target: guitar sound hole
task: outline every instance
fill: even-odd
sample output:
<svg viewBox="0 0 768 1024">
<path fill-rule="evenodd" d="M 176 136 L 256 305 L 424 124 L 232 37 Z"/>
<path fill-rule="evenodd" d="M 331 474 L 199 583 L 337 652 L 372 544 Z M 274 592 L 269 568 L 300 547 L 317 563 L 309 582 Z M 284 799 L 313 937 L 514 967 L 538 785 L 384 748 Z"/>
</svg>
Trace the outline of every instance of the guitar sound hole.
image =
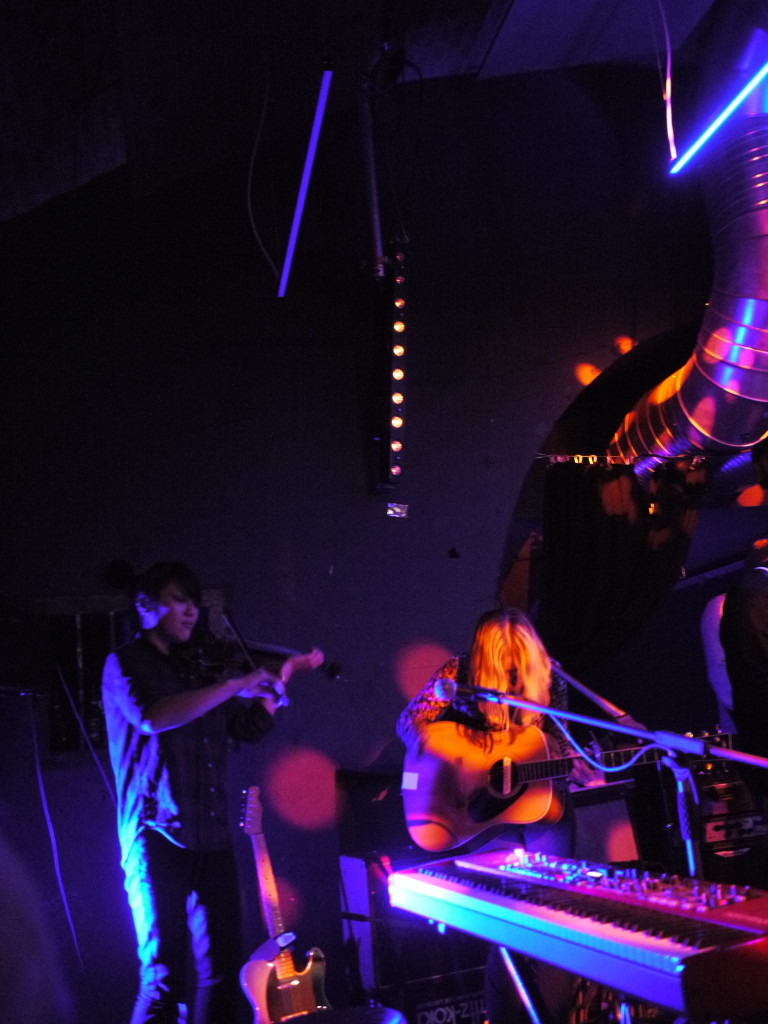
<svg viewBox="0 0 768 1024">
<path fill-rule="evenodd" d="M 514 792 L 515 798 L 518 794 L 515 792 L 516 786 L 516 781 L 515 764 L 509 765 L 509 776 L 505 785 L 505 766 L 503 760 L 498 760 L 493 764 L 488 772 L 488 787 L 490 795 L 508 803 L 510 797 Z"/>
</svg>

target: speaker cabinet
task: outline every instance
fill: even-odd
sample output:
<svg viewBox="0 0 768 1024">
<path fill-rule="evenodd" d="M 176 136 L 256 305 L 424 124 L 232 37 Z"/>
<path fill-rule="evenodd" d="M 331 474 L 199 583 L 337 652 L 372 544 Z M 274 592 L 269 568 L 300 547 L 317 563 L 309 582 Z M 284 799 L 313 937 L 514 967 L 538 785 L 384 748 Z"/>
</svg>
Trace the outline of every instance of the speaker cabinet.
<svg viewBox="0 0 768 1024">
<path fill-rule="evenodd" d="M 576 821 L 576 848 L 575 853 L 578 858 L 604 864 L 636 861 L 639 857 L 637 839 L 627 803 L 627 796 L 632 786 L 632 782 L 620 782 L 574 791 L 573 798 Z"/>
</svg>

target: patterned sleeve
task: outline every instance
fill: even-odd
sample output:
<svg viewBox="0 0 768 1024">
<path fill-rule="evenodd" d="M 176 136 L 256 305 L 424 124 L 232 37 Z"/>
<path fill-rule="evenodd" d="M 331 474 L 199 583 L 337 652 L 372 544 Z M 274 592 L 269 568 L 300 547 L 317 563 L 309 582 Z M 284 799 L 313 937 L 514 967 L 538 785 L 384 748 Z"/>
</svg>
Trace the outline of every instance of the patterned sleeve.
<svg viewBox="0 0 768 1024">
<path fill-rule="evenodd" d="M 451 705 L 451 701 L 437 696 L 436 689 L 438 682 L 444 680 L 456 680 L 459 672 L 460 658 L 456 656 L 447 661 L 437 672 L 432 675 L 424 687 L 419 691 L 402 712 L 398 720 L 396 730 L 399 737 L 407 746 L 417 739 L 422 726 L 438 719 Z"/>
</svg>

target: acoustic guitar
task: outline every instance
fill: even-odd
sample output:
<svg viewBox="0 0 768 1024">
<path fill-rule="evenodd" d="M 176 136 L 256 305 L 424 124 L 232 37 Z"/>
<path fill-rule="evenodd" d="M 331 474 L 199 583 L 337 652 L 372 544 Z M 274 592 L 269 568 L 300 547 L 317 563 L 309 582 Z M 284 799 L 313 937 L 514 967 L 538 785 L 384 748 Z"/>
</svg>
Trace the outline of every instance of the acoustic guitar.
<svg viewBox="0 0 768 1024">
<path fill-rule="evenodd" d="M 515 732 L 479 732 L 452 721 L 437 721 L 426 726 L 418 742 L 410 747 L 405 756 L 401 788 L 407 829 L 414 842 L 424 850 L 436 852 L 454 848 L 497 826 L 557 822 L 563 814 L 563 805 L 552 782 L 569 774 L 576 757 L 553 757 L 546 735 L 536 726 L 526 726 Z M 628 763 L 642 748 L 602 752 L 597 759 L 606 768 L 616 768 Z M 661 754 L 655 747 L 639 757 L 638 761 L 658 760 Z"/>
<path fill-rule="evenodd" d="M 251 840 L 256 868 L 263 916 L 269 938 L 256 950 L 240 971 L 240 983 L 255 1012 L 254 1024 L 277 1024 L 305 1014 L 330 1008 L 324 992 L 325 958 L 321 950 L 314 946 L 308 953 L 306 965 L 300 972 L 296 969 L 290 949 L 295 936 L 285 931 L 278 898 L 276 883 L 262 828 L 262 811 L 259 786 L 252 786 L 247 791 L 242 827 Z"/>
</svg>

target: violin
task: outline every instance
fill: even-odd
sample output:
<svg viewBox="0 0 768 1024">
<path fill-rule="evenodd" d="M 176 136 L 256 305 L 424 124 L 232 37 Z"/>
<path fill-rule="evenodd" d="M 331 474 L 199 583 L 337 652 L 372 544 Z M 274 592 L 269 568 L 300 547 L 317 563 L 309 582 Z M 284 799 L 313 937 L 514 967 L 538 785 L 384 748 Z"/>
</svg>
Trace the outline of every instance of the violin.
<svg viewBox="0 0 768 1024">
<path fill-rule="evenodd" d="M 246 674 L 260 668 L 284 682 L 296 671 L 319 668 L 332 680 L 338 679 L 341 674 L 341 665 L 324 659 L 319 663 L 317 650 L 304 653 L 291 649 L 268 644 L 247 644 L 241 635 L 228 613 L 223 613 L 223 619 L 233 638 L 219 637 L 211 633 L 206 633 L 191 642 L 186 653 L 188 658 L 193 661 L 197 670 L 204 675 Z M 288 703 L 283 693 L 278 693 L 280 703 Z"/>
<path fill-rule="evenodd" d="M 184 652 L 188 660 L 192 662 L 201 674 L 221 676 L 227 674 L 236 675 L 241 674 L 245 675 L 257 666 L 250 653 L 244 654 L 237 643 L 211 634 L 205 634 L 191 641 Z M 267 671 L 271 671 L 270 667 L 262 665 Z"/>
<path fill-rule="evenodd" d="M 280 665 L 280 670 L 277 674 L 282 676 L 285 671 L 285 665 L 289 664 L 289 675 L 296 671 L 318 667 L 332 680 L 339 678 L 341 671 L 341 666 L 335 663 L 329 663 L 324 659 L 317 665 L 313 652 L 303 653 L 295 650 L 264 644 L 248 646 L 234 623 L 230 614 L 224 610 L 223 620 L 234 636 L 241 651 L 253 670 L 257 667 L 264 667 L 269 671 L 267 661 L 277 659 Z"/>
</svg>

